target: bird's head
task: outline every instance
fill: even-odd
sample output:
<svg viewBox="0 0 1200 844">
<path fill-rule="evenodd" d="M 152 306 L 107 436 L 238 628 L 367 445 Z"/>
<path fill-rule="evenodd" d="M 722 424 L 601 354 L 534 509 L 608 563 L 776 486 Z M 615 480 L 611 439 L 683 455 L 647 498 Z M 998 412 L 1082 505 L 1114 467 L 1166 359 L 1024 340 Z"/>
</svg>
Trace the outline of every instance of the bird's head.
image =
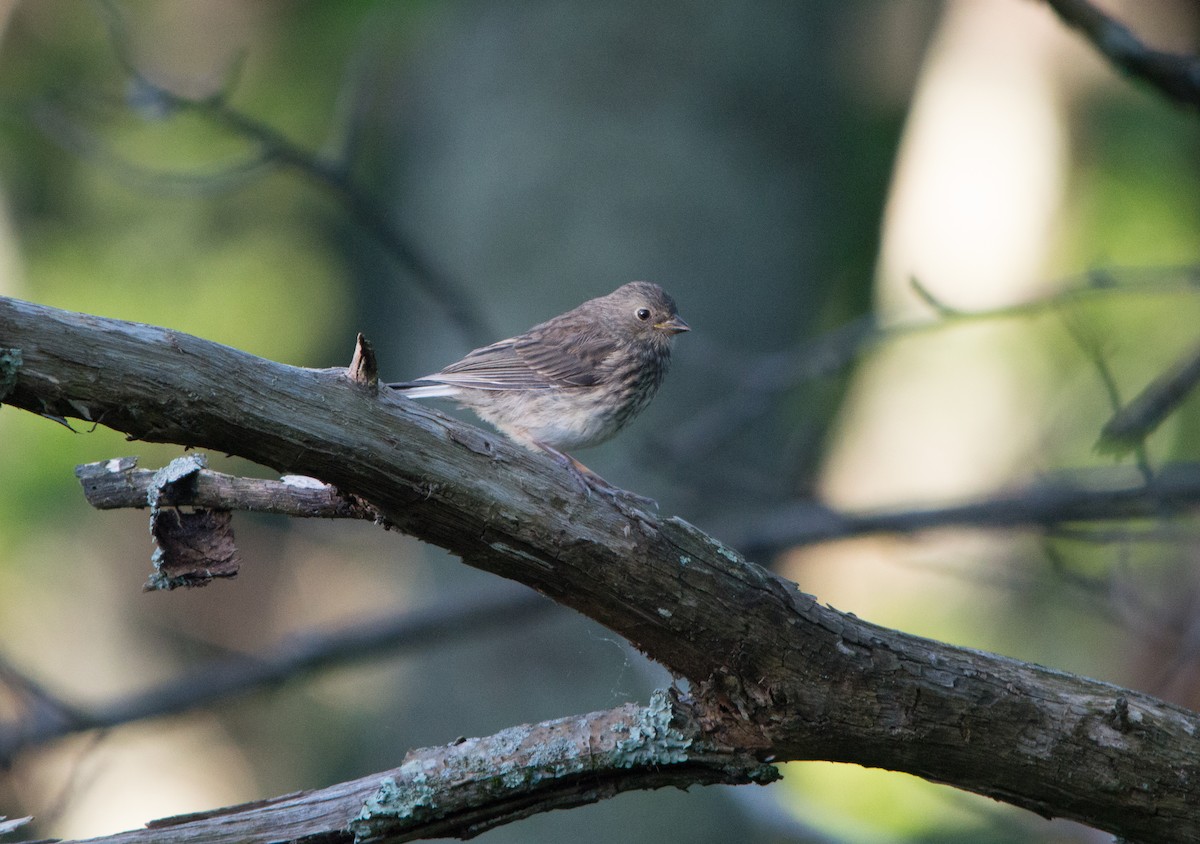
<svg viewBox="0 0 1200 844">
<path fill-rule="evenodd" d="M 675 334 L 690 331 L 690 326 L 679 316 L 675 301 L 658 284 L 642 281 L 634 281 L 624 285 L 607 296 L 594 301 L 602 302 L 609 318 L 615 321 L 622 331 L 629 332 L 633 337 L 666 342 Z"/>
</svg>

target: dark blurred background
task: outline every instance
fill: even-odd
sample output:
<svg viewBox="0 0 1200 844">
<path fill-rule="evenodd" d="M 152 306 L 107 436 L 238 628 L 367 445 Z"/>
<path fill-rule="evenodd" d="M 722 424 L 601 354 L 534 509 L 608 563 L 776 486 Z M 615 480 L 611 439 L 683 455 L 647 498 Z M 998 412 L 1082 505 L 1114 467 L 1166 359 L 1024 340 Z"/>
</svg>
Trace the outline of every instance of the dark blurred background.
<svg viewBox="0 0 1200 844">
<path fill-rule="evenodd" d="M 1197 119 L 1115 74 L 1041 4 L 1022 0 L 791 2 L 349 2 L 174 0 L 1 2 L 0 293 L 80 311 L 169 326 L 291 364 L 324 367 L 348 363 L 357 330 L 376 342 L 385 378 L 411 379 L 633 279 L 655 280 L 673 294 L 694 331 L 677 341 L 674 368 L 651 408 L 616 440 L 580 457 L 606 478 L 739 545 L 829 603 L 886 625 L 1132 685 L 1197 707 L 1195 534 L 1188 522 L 1119 527 L 1086 538 L 958 530 L 792 550 L 759 539 L 758 526 L 788 505 L 816 497 L 847 508 L 901 507 L 971 498 L 1060 469 L 1113 467 L 1091 447 L 1110 409 L 1098 359 L 1129 397 L 1191 344 L 1200 312 L 1188 267 L 1200 259 Z M 0 413 L 0 638 L 3 658 L 71 701 L 97 704 L 231 654 L 260 652 L 293 631 L 331 629 L 377 614 L 449 605 L 514 588 L 418 542 L 360 524 L 304 524 L 238 515 L 243 574 L 204 590 L 142 595 L 150 551 L 144 513 L 92 513 L 71 474 L 74 464 L 134 453 L 153 469 L 181 450 L 132 442 L 102 428 L 81 434 L 9 408 Z M 193 713 L 27 750 L 0 779 L 0 815 L 39 815 L 37 834 L 76 837 L 136 827 L 149 819 L 324 785 L 399 764 L 406 749 L 643 699 L 670 680 L 613 634 L 563 609 L 474 636 L 329 672 Z M 483 835 L 483 842 L 1100 841 L 1104 837 L 902 775 L 799 762 L 773 787 L 630 794 L 593 807 L 539 816 Z M 382 241 L 358 205 L 300 168 L 262 163 L 257 145 L 200 110 L 172 107 L 152 86 L 195 98 L 214 96 L 351 175 L 356 194 L 388 218 L 402 245 Z M 1159 48 L 1193 52 L 1198 22 L 1192 2 L 1107 3 Z M 1150 442 L 1153 463 L 1195 458 L 1197 406 L 1188 402 Z M 913 278 L 949 309 L 998 312 L 985 319 L 944 318 L 912 289 Z M 1103 271 L 1104 294 L 1062 301 L 1057 293 Z M 211 454 L 215 469 L 267 476 L 265 469 Z M 447 307 L 447 290 L 464 292 L 469 314 Z M 0 715 L 16 717 L 19 701 L 0 690 Z M 130 81 L 126 61 L 153 86 Z"/>
</svg>

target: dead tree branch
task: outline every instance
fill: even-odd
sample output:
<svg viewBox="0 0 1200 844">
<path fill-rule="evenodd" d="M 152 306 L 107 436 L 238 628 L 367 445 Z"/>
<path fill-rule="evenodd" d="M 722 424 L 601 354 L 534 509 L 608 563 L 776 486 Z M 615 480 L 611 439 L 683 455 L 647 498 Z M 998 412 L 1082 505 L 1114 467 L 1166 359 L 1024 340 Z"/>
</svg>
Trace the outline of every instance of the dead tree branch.
<svg viewBox="0 0 1200 844">
<path fill-rule="evenodd" d="M 775 769 L 750 757 L 712 748 L 702 740 L 700 726 L 677 715 L 666 694 L 659 694 L 645 708 L 627 704 L 612 710 L 510 728 L 489 737 L 460 740 L 454 744 L 411 751 L 398 768 L 320 790 L 299 792 L 259 802 L 150 822 L 146 829 L 90 840 L 91 844 L 178 844 L 201 841 L 211 844 L 263 844 L 282 841 L 320 841 L 329 844 L 362 844 L 451 837 L 469 838 L 495 827 L 543 811 L 589 804 L 628 790 L 699 784 L 768 782 L 778 776 Z"/>
<path fill-rule="evenodd" d="M 377 520 L 380 516 L 368 506 L 341 493 L 333 486 L 293 476 L 275 480 L 241 477 L 203 468 L 193 473 L 186 487 L 171 486 L 159 503 L 164 506 L 186 506 L 263 513 L 304 518 L 344 518 Z M 76 472 L 88 502 L 100 510 L 146 507 L 148 494 L 154 483 L 156 471 L 137 468 L 137 457 L 126 457 L 78 466 Z"/>
<path fill-rule="evenodd" d="M 552 461 L 406 400 L 377 392 L 337 371 L 317 371 L 285 366 L 178 332 L 0 298 L 0 347 L 21 349 L 21 361 L 4 402 L 39 414 L 94 420 L 136 439 L 177 443 L 234 453 L 280 471 L 315 477 L 368 502 L 394 526 L 455 552 L 471 565 L 524 583 L 610 627 L 687 683 L 688 692 L 671 701 L 671 722 L 696 726 L 703 746 L 759 760 L 828 759 L 903 771 L 1006 801 L 1043 815 L 1069 817 L 1138 842 L 1200 839 L 1194 783 L 1200 780 L 1200 716 L 1136 691 L 883 628 L 822 605 L 679 518 L 662 518 L 635 510 L 630 503 L 585 493 Z M 394 772 L 400 790 L 422 787 L 435 804 L 453 799 L 417 765 Z M 474 811 L 511 805 L 512 785 L 491 768 L 491 794 Z M 587 768 L 597 745 L 589 742 L 578 757 Z M 528 812 L 543 807 L 535 793 L 521 806 Z M 361 790 L 346 800 L 370 811 Z M 295 838 L 289 827 L 279 827 L 274 839 Z M 342 827 L 325 841 L 349 841 Z"/>
</svg>

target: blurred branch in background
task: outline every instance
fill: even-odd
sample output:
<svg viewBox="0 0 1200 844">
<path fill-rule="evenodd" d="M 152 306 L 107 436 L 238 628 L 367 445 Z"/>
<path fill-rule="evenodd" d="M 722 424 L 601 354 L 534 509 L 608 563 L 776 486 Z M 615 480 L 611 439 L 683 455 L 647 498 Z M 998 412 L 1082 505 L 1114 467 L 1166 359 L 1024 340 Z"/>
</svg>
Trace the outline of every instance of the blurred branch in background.
<svg viewBox="0 0 1200 844">
<path fill-rule="evenodd" d="M 405 611 L 329 631 L 308 631 L 290 636 L 271 650 L 257 655 L 238 655 L 187 670 L 186 674 L 155 687 L 88 708 L 68 704 L 0 657 L 0 689 L 16 702 L 19 715 L 9 724 L 0 724 L 0 768 L 10 764 L 17 753 L 81 731 L 107 729 L 140 720 L 177 714 L 212 704 L 231 697 L 278 686 L 331 667 L 385 657 L 475 637 L 504 628 L 522 625 L 558 605 L 528 590 L 506 587 L 494 593 L 420 610 Z"/>
<path fill-rule="evenodd" d="M 748 555 L 767 554 L 794 547 L 875 534 L 910 534 L 932 529 L 966 527 L 981 529 L 1002 529 L 1018 527 L 1039 527 L 1049 529 L 1072 523 L 1172 517 L 1200 508 L 1200 464 L 1173 464 L 1162 469 L 1151 478 L 1132 481 L 1127 471 L 1101 469 L 1043 477 L 1023 488 L 969 502 L 930 508 L 909 508 L 863 513 L 840 511 L 815 502 L 793 502 L 763 513 L 756 519 L 726 530 L 722 535 Z"/>
<path fill-rule="evenodd" d="M 1044 0 L 1064 22 L 1081 32 L 1095 48 L 1114 65 L 1129 76 L 1142 80 L 1176 103 L 1195 109 L 1200 109 L 1200 60 L 1190 54 L 1177 54 L 1156 50 L 1143 43 L 1128 27 L 1087 0 Z"/>
<path fill-rule="evenodd" d="M 802 385 L 839 374 L 885 343 L 968 323 L 1061 314 L 1070 333 L 1105 379 L 1102 359 L 1082 333 L 1087 329 L 1070 317 L 1071 309 L 1112 297 L 1200 291 L 1200 267 L 1189 265 L 1175 267 L 1115 268 L 1097 270 L 1058 283 L 1052 293 L 1015 304 L 969 311 L 939 298 L 913 277 L 910 287 L 931 310 L 933 317 L 882 324 L 875 316 L 861 317 L 794 348 L 748 359 L 727 348 L 717 348 L 700 337 L 694 338 L 711 372 L 729 383 L 728 393 L 673 429 L 671 439 L 652 438 L 651 448 L 673 472 L 686 473 L 700 467 L 709 474 L 713 468 L 706 458 L 718 456 L 722 448 L 758 419 L 778 411 L 785 395 Z M 1153 431 L 1188 394 L 1200 378 L 1200 350 L 1162 375 L 1108 424 L 1133 427 L 1121 438 L 1129 450 Z M 1115 412 L 1122 406 L 1110 372 L 1105 383 Z M 1108 446 L 1111 435 L 1106 427 L 1101 446 Z"/>
<path fill-rule="evenodd" d="M 1121 391 L 1116 377 L 1109 362 L 1108 340 L 1074 312 L 1060 311 L 1063 324 L 1074 341 L 1089 361 L 1101 383 L 1108 400 L 1110 412 L 1116 413 L 1121 406 Z M 1154 471 L 1144 442 L 1138 441 L 1128 450 L 1132 451 L 1135 464 L 1147 483 L 1151 482 Z"/>
<path fill-rule="evenodd" d="M 1097 447 L 1101 452 L 1120 455 L 1132 450 L 1144 455 L 1144 441 L 1193 391 L 1200 380 L 1200 346 L 1196 346 L 1172 364 L 1148 384 L 1131 400 L 1123 406 L 1118 406 L 1115 413 L 1103 427 Z"/>
<path fill-rule="evenodd" d="M 254 151 L 245 160 L 200 174 L 152 170 L 123 158 L 82 125 L 61 103 L 42 102 L 33 107 L 32 120 L 45 136 L 69 152 L 101 166 L 129 184 L 143 190 L 195 193 L 211 193 L 234 189 L 275 169 L 289 169 L 327 192 L 443 310 L 469 341 L 480 345 L 496 335 L 465 289 L 437 267 L 435 262 L 417 246 L 380 201 L 355 181 L 347 144 L 341 144 L 332 157 L 306 149 L 266 123 L 229 105 L 228 99 L 237 80 L 236 67 L 230 71 L 223 85 L 214 94 L 198 97 L 182 95 L 157 82 L 141 71 L 133 57 L 122 12 L 112 0 L 100 0 L 117 60 L 127 76 L 126 107 L 147 121 L 160 121 L 185 113 L 193 114 L 249 144 Z"/>
</svg>

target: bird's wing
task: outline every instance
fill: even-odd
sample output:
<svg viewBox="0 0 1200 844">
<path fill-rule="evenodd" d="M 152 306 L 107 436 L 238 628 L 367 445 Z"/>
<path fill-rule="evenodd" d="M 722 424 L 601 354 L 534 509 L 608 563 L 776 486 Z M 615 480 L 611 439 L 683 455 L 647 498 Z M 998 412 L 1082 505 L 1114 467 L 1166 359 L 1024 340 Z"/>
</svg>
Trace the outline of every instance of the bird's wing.
<svg viewBox="0 0 1200 844">
<path fill-rule="evenodd" d="M 558 387 L 581 387 L 594 385 L 600 381 L 605 370 L 604 362 L 617 344 L 586 331 L 546 331 L 546 326 L 537 326 L 526 334 L 498 342 L 471 352 L 459 361 L 419 381 L 488 390 L 537 390 Z"/>
<path fill-rule="evenodd" d="M 545 379 L 540 377 L 516 354 L 514 346 L 519 338 L 510 338 L 472 351 L 459 361 L 449 365 L 439 372 L 418 380 L 479 389 L 536 389 L 546 387 Z"/>
<path fill-rule="evenodd" d="M 553 385 L 546 377 L 540 374 L 517 354 L 515 347 L 520 338 L 510 338 L 470 352 L 460 360 L 431 375 L 420 378 L 419 382 L 429 382 L 483 390 L 528 390 L 545 389 Z"/>
<path fill-rule="evenodd" d="M 516 353 L 531 369 L 556 386 L 594 386 L 602 380 L 609 369 L 606 362 L 617 346 L 616 340 L 587 330 L 542 330 L 538 327 L 519 338 L 514 347 Z"/>
</svg>

